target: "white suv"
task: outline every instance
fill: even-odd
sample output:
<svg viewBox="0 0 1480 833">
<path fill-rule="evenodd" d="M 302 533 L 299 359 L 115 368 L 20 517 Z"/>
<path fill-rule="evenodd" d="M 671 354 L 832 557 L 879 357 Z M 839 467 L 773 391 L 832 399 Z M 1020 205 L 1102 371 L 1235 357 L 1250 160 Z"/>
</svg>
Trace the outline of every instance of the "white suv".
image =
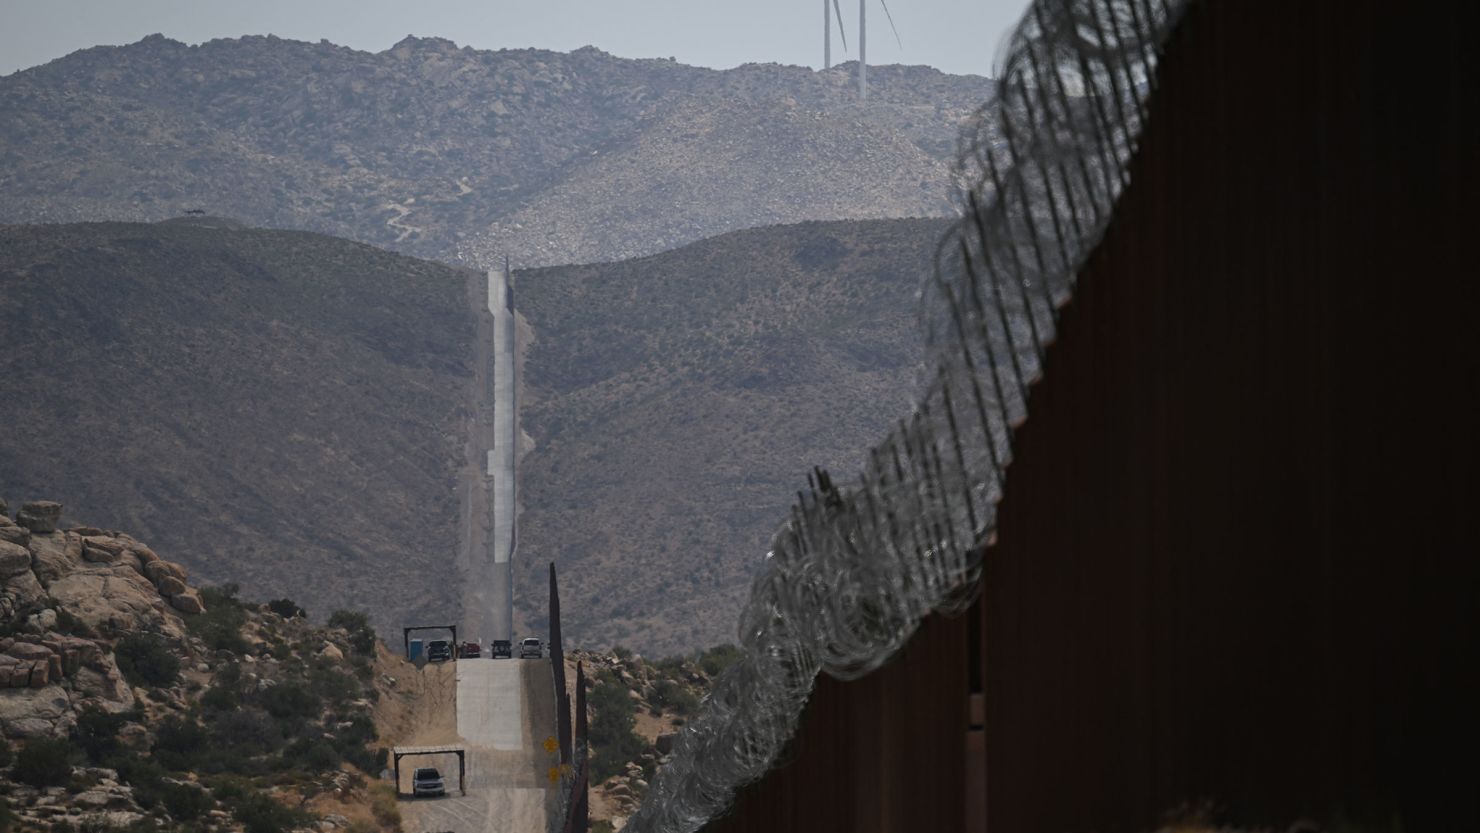
<svg viewBox="0 0 1480 833">
<path fill-rule="evenodd" d="M 543 658 L 543 646 L 541 640 L 530 637 L 521 641 L 519 648 L 519 656 L 521 659 L 528 658 Z"/>
</svg>

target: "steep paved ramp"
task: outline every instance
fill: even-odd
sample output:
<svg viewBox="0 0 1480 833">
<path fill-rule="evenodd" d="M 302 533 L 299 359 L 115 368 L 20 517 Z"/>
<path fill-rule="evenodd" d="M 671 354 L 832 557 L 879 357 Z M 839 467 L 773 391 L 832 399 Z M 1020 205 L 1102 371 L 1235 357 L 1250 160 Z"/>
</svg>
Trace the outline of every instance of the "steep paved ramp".
<svg viewBox="0 0 1480 833">
<path fill-rule="evenodd" d="M 556 733 L 556 712 L 549 660 L 503 660 L 479 659 L 458 661 L 455 710 L 459 741 L 468 751 L 468 795 L 458 795 L 455 790 L 445 798 L 402 801 L 403 829 L 410 833 L 449 831 L 456 833 L 544 833 L 557 793 L 549 788 L 547 772 L 559 759 L 544 750 L 544 740 Z M 456 781 L 455 765 L 448 771 L 450 784 Z"/>
</svg>

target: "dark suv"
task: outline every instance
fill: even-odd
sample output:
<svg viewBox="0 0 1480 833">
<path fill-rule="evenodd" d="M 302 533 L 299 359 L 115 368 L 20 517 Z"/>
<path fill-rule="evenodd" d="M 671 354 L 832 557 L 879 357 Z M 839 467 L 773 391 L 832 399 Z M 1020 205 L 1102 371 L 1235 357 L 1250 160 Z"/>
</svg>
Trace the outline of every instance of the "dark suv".
<svg viewBox="0 0 1480 833">
<path fill-rule="evenodd" d="M 494 640 L 491 645 L 490 656 L 495 659 L 500 658 L 512 658 L 512 645 L 510 640 Z"/>
<path fill-rule="evenodd" d="M 444 662 L 452 659 L 452 650 L 449 642 L 445 640 L 436 640 L 429 643 L 427 650 L 427 660 L 433 663 Z"/>
</svg>

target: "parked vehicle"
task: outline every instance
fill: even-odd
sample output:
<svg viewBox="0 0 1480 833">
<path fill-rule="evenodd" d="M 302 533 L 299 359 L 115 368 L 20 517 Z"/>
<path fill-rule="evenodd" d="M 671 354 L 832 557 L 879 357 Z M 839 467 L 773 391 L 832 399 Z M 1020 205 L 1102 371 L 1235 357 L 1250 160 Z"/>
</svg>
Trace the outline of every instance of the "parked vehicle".
<svg viewBox="0 0 1480 833">
<path fill-rule="evenodd" d="M 491 645 L 490 657 L 495 659 L 500 658 L 512 658 L 512 645 L 510 640 L 494 640 Z"/>
<path fill-rule="evenodd" d="M 413 795 L 417 797 L 434 796 L 446 796 L 446 791 L 444 781 L 439 771 L 435 768 L 428 767 L 426 768 L 417 768 L 413 775 Z"/>
<path fill-rule="evenodd" d="M 542 658 L 543 654 L 543 646 L 541 641 L 537 638 L 526 638 L 520 643 L 519 656 L 521 659 L 528 658 Z"/>
<path fill-rule="evenodd" d="M 450 643 L 446 640 L 433 640 L 427 644 L 427 660 L 434 663 L 447 661 L 452 659 L 452 651 Z"/>
<path fill-rule="evenodd" d="M 460 646 L 459 655 L 460 658 L 476 658 L 481 657 L 482 653 L 481 645 L 477 642 L 465 642 Z"/>
</svg>

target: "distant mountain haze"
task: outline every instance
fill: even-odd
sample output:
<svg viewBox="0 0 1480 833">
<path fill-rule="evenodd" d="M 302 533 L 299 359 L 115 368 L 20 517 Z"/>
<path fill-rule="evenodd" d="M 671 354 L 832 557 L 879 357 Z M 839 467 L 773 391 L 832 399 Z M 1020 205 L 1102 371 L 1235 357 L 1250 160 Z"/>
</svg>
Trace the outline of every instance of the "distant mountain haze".
<svg viewBox="0 0 1480 833">
<path fill-rule="evenodd" d="M 868 106 L 859 106 L 847 65 L 827 72 L 771 64 L 716 71 L 666 61 L 619 59 L 592 48 L 563 53 L 534 50 L 476 51 L 437 38 L 409 38 L 382 53 L 256 36 L 190 46 L 153 35 L 125 47 L 97 47 L 0 79 L 0 222 L 155 221 L 196 209 L 262 226 L 319 231 L 440 260 L 486 265 L 509 255 L 518 266 L 613 260 L 654 253 L 731 230 L 782 222 L 943 215 L 949 211 L 950 173 L 959 123 L 991 94 L 987 78 L 947 75 L 925 67 L 871 66 Z"/>
</svg>

